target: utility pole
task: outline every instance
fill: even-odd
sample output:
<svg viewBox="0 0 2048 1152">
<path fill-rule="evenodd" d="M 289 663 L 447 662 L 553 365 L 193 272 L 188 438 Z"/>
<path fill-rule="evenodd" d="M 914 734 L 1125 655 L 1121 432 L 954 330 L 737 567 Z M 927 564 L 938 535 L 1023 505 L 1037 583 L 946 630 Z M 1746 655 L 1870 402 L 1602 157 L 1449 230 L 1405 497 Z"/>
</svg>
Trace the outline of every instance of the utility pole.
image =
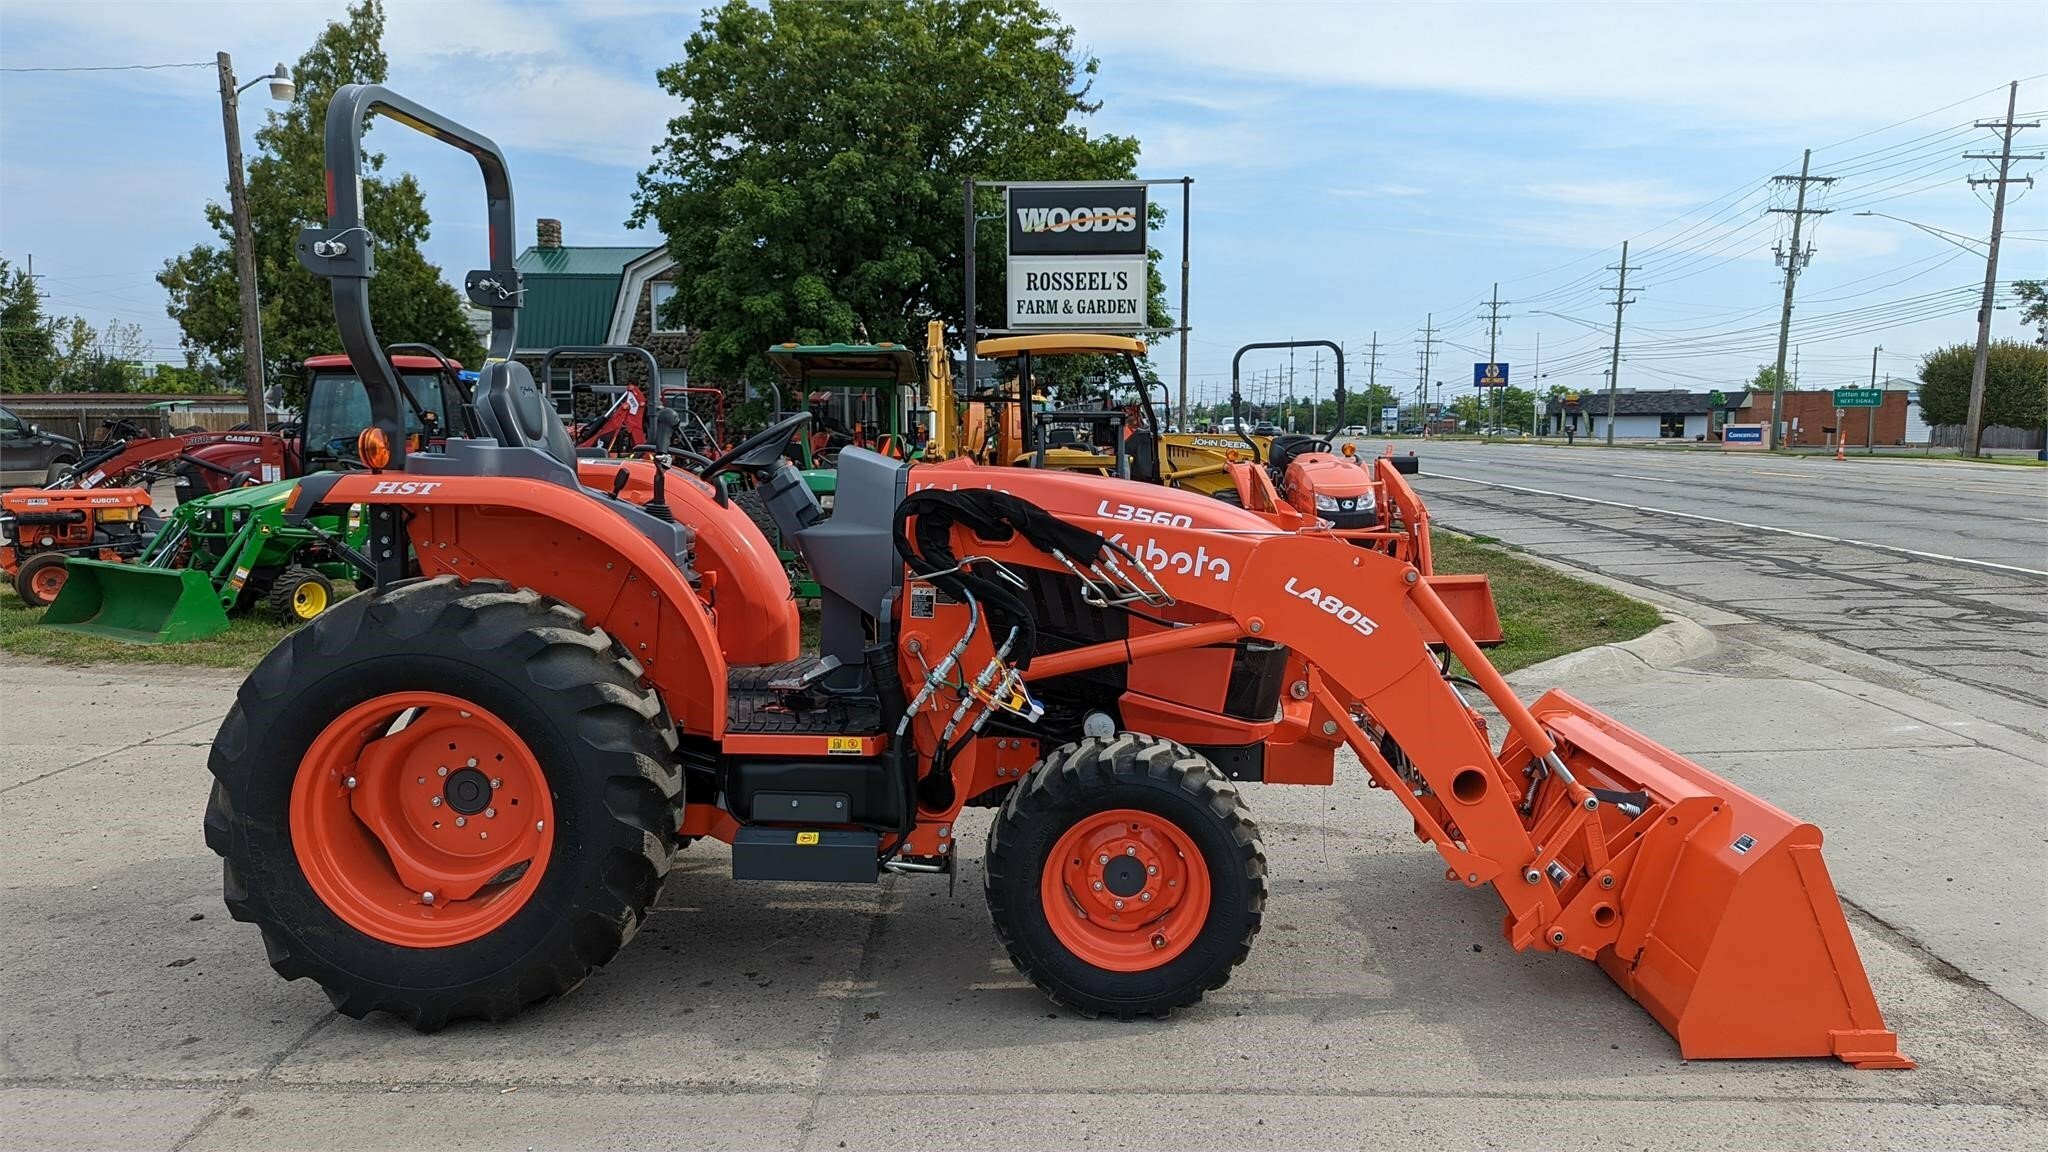
<svg viewBox="0 0 2048 1152">
<path fill-rule="evenodd" d="M 241 338 L 248 421 L 252 429 L 260 432 L 267 429 L 264 373 L 253 230 L 243 172 L 244 168 L 238 120 L 238 90 L 229 53 L 216 54 L 226 143 L 235 260 L 239 292 Z"/>
<path fill-rule="evenodd" d="M 1377 350 L 1377 330 L 1372 333 L 1368 358 L 1368 390 L 1369 404 L 1377 404 L 1376 379 L 1376 372 L 1380 356 Z M 1384 432 L 1384 421 L 1376 410 L 1368 413 L 1372 424 Z"/>
<path fill-rule="evenodd" d="M 1616 415 L 1619 351 L 1621 339 L 1623 308 L 1634 300 L 1626 297 L 1628 267 L 1628 241 L 1624 240 L 1621 261 L 1618 266 L 1609 266 L 1609 270 L 1619 271 L 1618 282 L 1614 289 L 1616 295 L 1614 332 L 1607 386 L 1607 411 L 1605 441 L 1610 447 L 1614 441 L 1614 427 Z"/>
<path fill-rule="evenodd" d="M 1426 323 L 1418 355 L 1419 364 L 1418 395 L 1419 423 L 1426 431 L 1428 427 L 1428 385 L 1434 344 L 1440 341 L 1434 336 L 1433 313 L 1426 314 Z"/>
<path fill-rule="evenodd" d="M 1489 341 L 1487 363 L 1491 365 L 1496 363 L 1497 345 L 1499 323 L 1502 318 L 1500 311 L 1503 303 L 1498 296 L 1498 283 L 1494 282 L 1488 315 L 1481 318 L 1489 321 Z M 1497 429 L 1503 422 L 1505 387 L 1495 390 L 1498 394 L 1495 398 L 1498 403 L 1493 406 L 1496 416 L 1494 425 Z"/>
<path fill-rule="evenodd" d="M 1877 409 L 1873 407 L 1866 410 L 1867 414 L 1866 447 L 1866 455 L 1874 455 L 1874 422 Z M 1873 347 L 1871 374 L 1871 389 L 1877 389 L 1878 358 L 1883 349 L 1881 345 Z M 1884 398 L 1880 395 L 1880 401 Z"/>
<path fill-rule="evenodd" d="M 1310 432 L 1312 436 L 1318 434 L 1319 428 L 1320 368 L 1320 349 L 1317 349 L 1312 364 L 1312 390 L 1310 399 L 1311 425 Z"/>
<path fill-rule="evenodd" d="M 1766 448 L 1773 449 L 1780 447 L 1779 443 L 1789 334 L 1796 282 L 1799 271 L 1811 260 L 1814 250 L 1809 241 L 1803 252 L 1800 247 L 1804 215 L 1825 215 L 1829 209 L 1806 209 L 1807 186 L 1812 183 L 1832 184 L 1836 177 L 1816 177 L 1809 175 L 1811 148 L 1803 153 L 1801 173 L 1797 176 L 1782 175 L 1771 177 L 1775 183 L 1794 183 L 1797 189 L 1795 207 L 1791 209 L 1771 208 L 1768 212 L 1793 216 L 1790 249 L 1774 249 L 1774 254 L 1785 269 L 1783 298 L 1773 388 L 1771 424 L 1766 439 Z"/>
<path fill-rule="evenodd" d="M 2013 138 L 2019 129 L 2039 126 L 2039 122 L 2015 123 L 2017 84 L 2017 80 L 2009 86 L 2007 114 L 2002 121 L 1978 121 L 1975 127 L 1996 129 L 2001 135 L 2002 147 L 1997 155 L 1975 153 L 1965 154 L 1965 159 L 1999 161 L 1997 177 L 1970 177 L 1970 185 L 1995 185 L 1992 224 L 1989 240 L 1984 288 L 1978 316 L 1978 332 L 1970 389 L 1964 448 L 1965 455 L 1975 457 L 1981 454 L 1982 416 L 1988 364 L 1988 354 L 1999 250 L 2008 184 L 2023 182 L 2032 186 L 2032 177 L 2010 177 L 2010 165 L 2015 160 L 2039 160 L 2042 154 L 2015 156 L 2012 152 Z"/>
<path fill-rule="evenodd" d="M 1539 330 L 1535 336 L 1535 344 L 1534 363 L 1530 380 L 1531 385 L 1530 392 L 1532 403 L 1531 436 L 1539 435 L 1538 422 L 1538 411 L 1540 382 L 1542 378 L 1540 371 L 1540 356 L 1541 338 Z"/>
</svg>

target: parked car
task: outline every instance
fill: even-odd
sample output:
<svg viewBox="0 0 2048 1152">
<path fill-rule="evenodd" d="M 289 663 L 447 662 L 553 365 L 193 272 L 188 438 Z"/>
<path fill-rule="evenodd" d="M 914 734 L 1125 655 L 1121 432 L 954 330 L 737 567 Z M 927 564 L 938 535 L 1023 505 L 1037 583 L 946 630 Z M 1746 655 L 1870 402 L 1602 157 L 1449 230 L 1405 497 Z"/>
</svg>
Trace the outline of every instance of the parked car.
<svg viewBox="0 0 2048 1152">
<path fill-rule="evenodd" d="M 1263 436 L 1279 435 L 1279 429 L 1273 421 L 1262 420 L 1255 423 L 1251 434 Z"/>
<path fill-rule="evenodd" d="M 39 486 L 54 482 L 82 457 L 79 442 L 70 438 L 41 431 L 37 426 L 27 423 L 10 410 L 0 407 L 0 486 L 28 485 Z"/>
<path fill-rule="evenodd" d="M 1352 425 L 1339 429 L 1336 435 L 1340 437 L 1363 437 L 1371 434 L 1366 426 L 1358 425 Z"/>
</svg>

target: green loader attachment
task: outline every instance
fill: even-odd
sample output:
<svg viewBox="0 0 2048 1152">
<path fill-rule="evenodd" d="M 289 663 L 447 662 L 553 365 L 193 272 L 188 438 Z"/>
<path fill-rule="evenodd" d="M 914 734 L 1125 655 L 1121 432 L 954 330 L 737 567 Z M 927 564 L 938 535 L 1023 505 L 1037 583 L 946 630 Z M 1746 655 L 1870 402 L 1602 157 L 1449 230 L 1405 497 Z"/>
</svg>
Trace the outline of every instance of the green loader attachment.
<svg viewBox="0 0 2048 1152">
<path fill-rule="evenodd" d="M 287 623 L 301 623 L 317 615 L 337 599 L 333 583 L 367 564 L 357 551 L 365 529 L 335 516 L 315 517 L 302 524 L 285 524 L 282 509 L 295 482 L 287 480 L 222 492 L 182 504 L 133 563 L 69 560 L 64 588 L 44 614 L 44 626 L 142 644 L 176 643 L 213 636 L 228 629 L 230 614 L 261 598 Z"/>
</svg>

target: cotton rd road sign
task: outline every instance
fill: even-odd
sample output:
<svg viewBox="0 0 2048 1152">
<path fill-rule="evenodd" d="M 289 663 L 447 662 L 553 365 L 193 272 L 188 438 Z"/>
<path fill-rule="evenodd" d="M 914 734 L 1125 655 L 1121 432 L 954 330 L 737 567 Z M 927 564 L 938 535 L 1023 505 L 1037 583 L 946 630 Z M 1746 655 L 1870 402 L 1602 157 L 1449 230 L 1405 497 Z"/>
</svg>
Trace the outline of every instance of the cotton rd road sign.
<svg viewBox="0 0 2048 1152">
<path fill-rule="evenodd" d="M 1478 389 L 1507 387 L 1510 367 L 1508 363 L 1475 363 L 1473 375 L 1475 385 Z"/>
<path fill-rule="evenodd" d="M 1882 408 L 1884 392 L 1880 389 L 1862 388 L 1838 388 L 1833 390 L 1833 406 L 1837 408 Z"/>
<path fill-rule="evenodd" d="M 1144 184 L 1012 188 L 1005 191 L 1008 226 L 1007 286 L 1009 327 L 1026 331 L 1103 331 L 1132 330 L 1145 328 L 1148 283 L 1145 188 Z"/>
</svg>

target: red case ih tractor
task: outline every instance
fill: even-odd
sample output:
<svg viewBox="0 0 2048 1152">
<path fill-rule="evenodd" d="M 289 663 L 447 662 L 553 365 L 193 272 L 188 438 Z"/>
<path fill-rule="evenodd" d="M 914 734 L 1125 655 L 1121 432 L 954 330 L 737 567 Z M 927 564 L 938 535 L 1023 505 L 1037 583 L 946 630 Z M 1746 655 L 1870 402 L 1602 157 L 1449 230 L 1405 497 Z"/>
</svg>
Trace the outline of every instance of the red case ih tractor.
<svg viewBox="0 0 2048 1152">
<path fill-rule="evenodd" d="M 869 883 L 885 872 L 949 876 L 957 869 L 956 818 L 967 804 L 997 807 L 982 872 L 997 938 L 1017 968 L 1057 1000 L 1090 1015 L 1162 1014 L 1197 1001 L 1247 956 L 1269 900 L 1267 866 L 1243 784 L 1330 783 L 1341 747 L 1408 813 L 1455 883 L 1498 893 L 1513 946 L 1594 959 L 1671 1031 L 1685 1057 L 1834 1056 L 1861 1066 L 1909 1066 L 1880 1015 L 1820 856 L 1818 831 L 1557 692 L 1524 706 L 1410 561 L 1314 531 L 1289 532 L 1214 499 L 1119 479 L 953 462 L 914 466 L 854 447 L 841 452 L 837 507 L 828 519 L 781 451 L 809 417 L 789 417 L 690 473 L 645 460 L 578 460 L 554 410 L 511 356 L 519 301 L 511 185 L 495 144 L 378 86 L 345 86 L 327 113 L 328 223 L 301 236 L 301 261 L 331 282 L 345 348 L 371 388 L 364 471 L 306 477 L 289 508 L 367 504 L 379 583 L 291 636 L 252 673 L 215 739 L 205 837 L 221 856 L 230 911 L 260 926 L 276 971 L 317 981 L 346 1015 L 387 1010 L 424 1029 L 469 1016 L 498 1019 L 573 988 L 640 926 L 683 836 L 728 841 L 737 878 Z M 491 265 L 465 281 L 494 324 L 474 401 L 486 434 L 429 454 L 405 451 L 394 374 L 368 322 L 369 257 L 356 181 L 363 124 L 381 112 L 476 157 L 490 204 Z M 729 469 L 757 475 L 768 508 L 823 584 L 822 658 L 798 658 L 796 612 L 772 549 L 714 482 Z M 1432 648 L 1454 655 L 1509 728 L 1497 750 Z"/>
</svg>

